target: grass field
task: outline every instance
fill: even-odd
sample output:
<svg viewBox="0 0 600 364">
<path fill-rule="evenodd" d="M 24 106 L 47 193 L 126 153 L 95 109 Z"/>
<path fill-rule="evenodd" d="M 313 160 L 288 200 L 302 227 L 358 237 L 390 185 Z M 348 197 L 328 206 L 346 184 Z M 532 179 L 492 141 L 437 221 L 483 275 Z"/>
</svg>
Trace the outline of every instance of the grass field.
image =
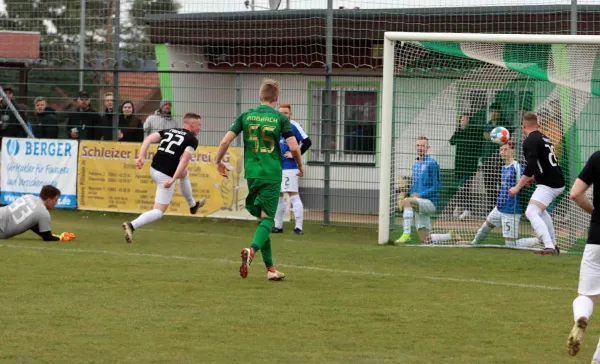
<svg viewBox="0 0 600 364">
<path fill-rule="evenodd" d="M 530 252 L 490 249 L 447 249 L 377 246 L 375 230 L 306 226 L 306 236 L 291 236 L 289 225 L 284 235 L 273 235 L 275 265 L 287 275 L 284 282 L 269 282 L 258 254 L 246 280 L 239 278 L 239 249 L 248 246 L 256 223 L 168 217 L 136 232 L 134 245 L 125 244 L 119 224 L 133 216 L 70 211 L 53 211 L 53 231 L 74 231 L 78 239 L 65 243 L 43 243 L 32 232 L 0 243 L 0 333 L 0 363 L 283 363 L 590 363 L 600 332 L 593 319 L 582 351 L 576 358 L 568 357 L 565 342 L 572 325 L 572 302 L 576 289 L 580 256 L 535 256 Z"/>
</svg>

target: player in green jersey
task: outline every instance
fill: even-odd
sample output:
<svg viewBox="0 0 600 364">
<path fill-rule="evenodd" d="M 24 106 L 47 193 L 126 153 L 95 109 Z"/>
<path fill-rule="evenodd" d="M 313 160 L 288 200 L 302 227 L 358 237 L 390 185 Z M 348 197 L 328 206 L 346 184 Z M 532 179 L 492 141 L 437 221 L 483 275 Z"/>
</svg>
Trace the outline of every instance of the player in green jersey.
<svg viewBox="0 0 600 364">
<path fill-rule="evenodd" d="M 293 133 L 291 125 L 287 116 L 275 109 L 279 96 L 279 84 L 276 80 L 266 79 L 261 86 L 259 94 L 261 103 L 258 107 L 250 109 L 238 116 L 222 140 L 215 159 L 219 173 L 226 177 L 226 166 L 222 160 L 231 142 L 236 138 L 238 134 L 243 133 L 244 147 L 244 168 L 249 190 L 246 200 L 246 209 L 254 216 L 261 220 L 256 230 L 251 246 L 242 250 L 241 254 L 242 262 L 240 269 L 241 278 L 246 278 L 248 274 L 248 269 L 254 257 L 255 252 L 261 251 L 264 262 L 267 268 L 267 276 L 269 280 L 281 280 L 286 276 L 281 272 L 277 271 L 273 264 L 272 258 L 271 243 L 269 235 L 272 229 L 277 208 L 282 177 L 282 161 L 279 143 L 280 135 L 283 135 L 298 166 L 298 176 L 303 176 L 304 170 L 299 146 Z"/>
</svg>

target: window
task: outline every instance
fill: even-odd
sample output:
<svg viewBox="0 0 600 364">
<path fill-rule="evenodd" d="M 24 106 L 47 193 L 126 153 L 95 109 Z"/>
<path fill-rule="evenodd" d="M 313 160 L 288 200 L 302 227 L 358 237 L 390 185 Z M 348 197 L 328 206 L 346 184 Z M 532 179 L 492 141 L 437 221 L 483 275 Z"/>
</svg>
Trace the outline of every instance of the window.
<svg viewBox="0 0 600 364">
<path fill-rule="evenodd" d="M 309 161 L 316 162 L 324 162 L 326 152 L 330 154 L 331 163 L 375 163 L 377 127 L 378 88 L 354 87 L 343 88 L 337 87 L 332 90 L 332 97 L 331 108 L 326 101 L 326 91 L 320 87 L 311 91 L 312 100 L 310 113 L 311 119 L 311 131 L 313 142 L 318 143 L 312 149 Z M 327 112 L 331 109 L 331 119 L 328 121 Z"/>
</svg>

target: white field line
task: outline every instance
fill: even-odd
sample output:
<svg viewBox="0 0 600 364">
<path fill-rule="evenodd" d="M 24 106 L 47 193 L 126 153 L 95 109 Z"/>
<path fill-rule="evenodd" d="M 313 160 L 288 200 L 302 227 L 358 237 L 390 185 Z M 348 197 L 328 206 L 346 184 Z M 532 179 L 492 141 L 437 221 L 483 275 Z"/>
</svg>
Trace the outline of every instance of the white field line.
<svg viewBox="0 0 600 364">
<path fill-rule="evenodd" d="M 325 272 L 337 274 L 343 274 L 386 277 L 410 278 L 415 279 L 452 282 L 498 286 L 555 291 L 571 291 L 575 292 L 575 287 L 571 288 L 556 286 L 550 286 L 491 281 L 485 280 L 444 277 L 385 273 L 383 272 L 344 270 L 300 265 L 286 264 L 279 263 L 278 266 L 296 269 Z M 157 258 L 190 261 L 203 261 L 233 264 L 239 264 L 239 262 L 234 260 L 226 259 L 206 258 L 172 255 L 166 255 L 146 253 L 135 253 L 99 250 L 59 248 L 32 246 L 25 246 L 9 244 L 0 244 L 0 248 L 24 249 L 68 253 L 78 253 L 97 254 L 138 257 Z"/>
</svg>

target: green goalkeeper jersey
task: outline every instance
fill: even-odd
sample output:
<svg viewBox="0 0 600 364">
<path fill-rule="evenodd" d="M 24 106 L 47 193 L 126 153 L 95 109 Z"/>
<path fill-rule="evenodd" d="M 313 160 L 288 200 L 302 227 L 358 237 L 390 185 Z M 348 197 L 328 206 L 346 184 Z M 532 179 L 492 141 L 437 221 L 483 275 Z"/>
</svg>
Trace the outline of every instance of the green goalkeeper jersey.
<svg viewBox="0 0 600 364">
<path fill-rule="evenodd" d="M 243 131 L 244 149 L 244 166 L 246 179 L 263 179 L 277 181 L 282 181 L 282 160 L 279 142 L 281 134 L 285 138 L 294 136 L 289 118 L 284 114 L 279 112 L 270 106 L 262 105 L 255 108 L 250 109 L 238 116 L 229 130 L 233 132 L 237 135 Z"/>
</svg>

